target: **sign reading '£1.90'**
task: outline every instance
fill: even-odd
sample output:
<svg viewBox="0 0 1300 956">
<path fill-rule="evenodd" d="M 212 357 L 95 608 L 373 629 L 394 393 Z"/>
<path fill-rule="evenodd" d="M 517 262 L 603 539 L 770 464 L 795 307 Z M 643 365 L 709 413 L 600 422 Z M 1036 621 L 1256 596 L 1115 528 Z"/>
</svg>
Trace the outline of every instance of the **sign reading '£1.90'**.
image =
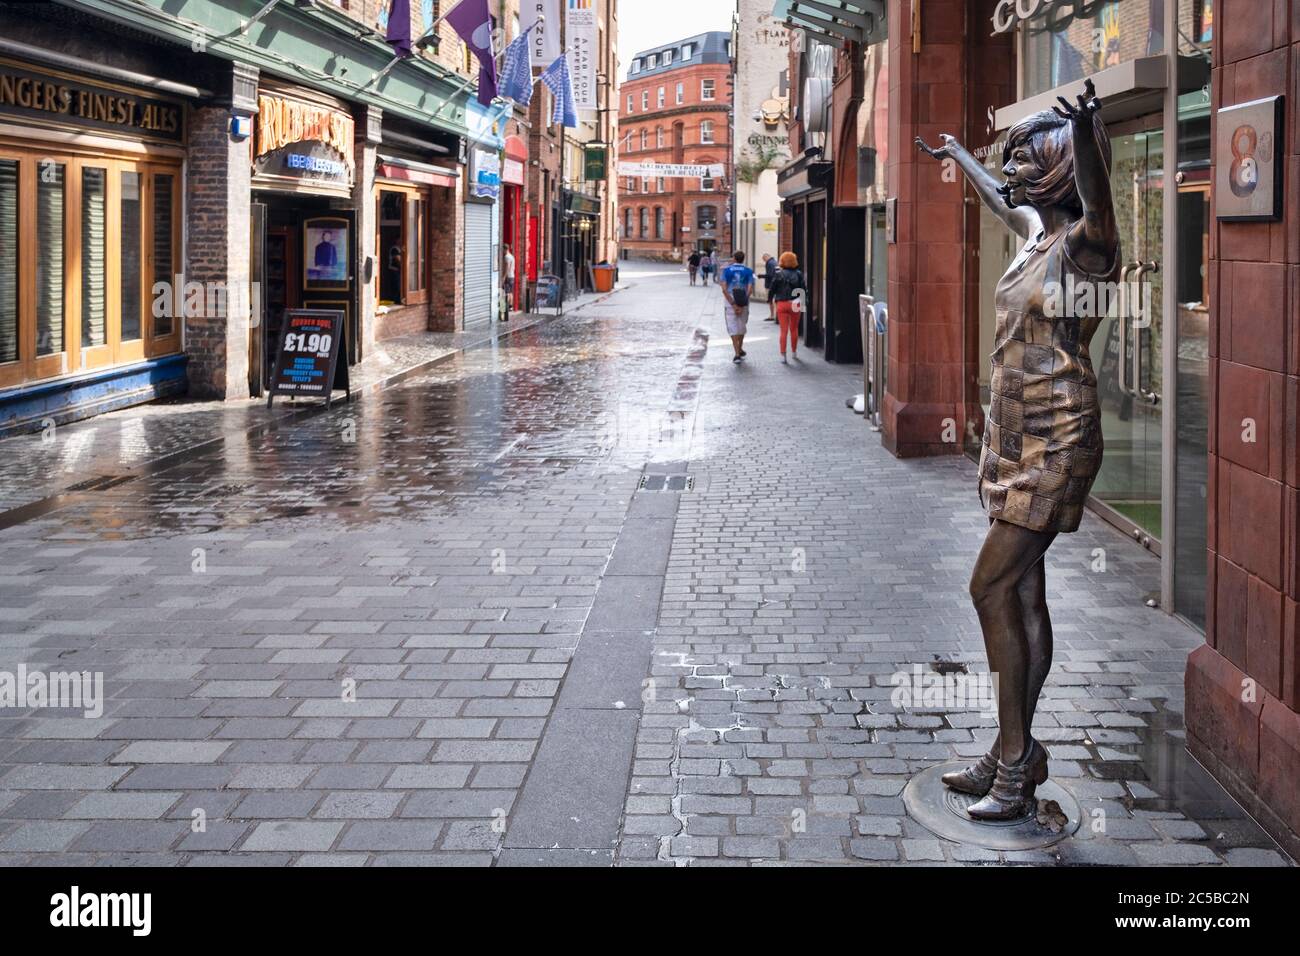
<svg viewBox="0 0 1300 956">
<path fill-rule="evenodd" d="M 336 380 L 343 333 L 344 312 L 332 310 L 290 310 L 285 311 L 278 351 L 268 393 L 268 408 L 275 394 L 295 396 L 324 397 L 329 404 Z M 345 375 L 344 388 L 348 387 Z"/>
</svg>

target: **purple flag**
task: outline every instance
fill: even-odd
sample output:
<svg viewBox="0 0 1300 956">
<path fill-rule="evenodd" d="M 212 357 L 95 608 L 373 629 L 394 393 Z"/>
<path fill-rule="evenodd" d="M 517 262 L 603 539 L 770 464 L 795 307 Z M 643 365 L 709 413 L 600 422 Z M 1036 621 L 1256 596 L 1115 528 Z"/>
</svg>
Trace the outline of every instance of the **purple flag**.
<svg viewBox="0 0 1300 956">
<path fill-rule="evenodd" d="M 461 0 L 445 17 L 479 60 L 480 66 L 477 100 L 484 105 L 490 105 L 497 94 L 497 78 L 494 53 L 492 49 L 492 23 L 487 0 Z"/>
<path fill-rule="evenodd" d="M 398 56 L 411 56 L 412 50 L 410 0 L 392 0 L 389 13 L 385 40 L 391 45 Z"/>
</svg>

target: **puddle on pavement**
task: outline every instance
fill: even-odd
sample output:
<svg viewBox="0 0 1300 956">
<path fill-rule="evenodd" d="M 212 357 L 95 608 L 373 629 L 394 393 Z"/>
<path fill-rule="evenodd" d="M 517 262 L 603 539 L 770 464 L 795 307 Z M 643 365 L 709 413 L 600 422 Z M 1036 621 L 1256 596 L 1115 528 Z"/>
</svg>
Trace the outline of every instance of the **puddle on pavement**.
<svg viewBox="0 0 1300 956">
<path fill-rule="evenodd" d="M 683 395 L 684 383 L 693 394 L 708 337 L 684 322 L 674 327 L 608 319 L 562 321 L 528 329 L 492 348 L 473 348 L 355 405 L 342 405 L 264 433 L 228 432 L 222 445 L 154 474 L 142 474 L 117 487 L 88 490 L 28 530 L 59 538 L 133 539 L 242 529 L 284 519 L 308 522 L 323 520 L 351 529 L 452 511 L 467 499 L 554 490 L 564 478 L 586 479 L 626 474 L 633 483 L 646 460 L 681 456 L 696 395 Z"/>
<path fill-rule="evenodd" d="M 1092 762 L 1094 770 L 1105 764 L 1111 778 L 1118 777 L 1128 782 L 1133 798 L 1124 800 L 1132 809 L 1181 813 L 1204 828 L 1214 846 L 1221 850 L 1243 847 L 1278 849 L 1274 841 L 1187 751 L 1185 729 L 1181 715 L 1169 711 L 1153 700 L 1157 710 L 1143 716 L 1147 726 L 1129 728 L 1141 741 L 1136 745 L 1113 745 L 1116 749 L 1131 752 L 1137 760 Z"/>
</svg>

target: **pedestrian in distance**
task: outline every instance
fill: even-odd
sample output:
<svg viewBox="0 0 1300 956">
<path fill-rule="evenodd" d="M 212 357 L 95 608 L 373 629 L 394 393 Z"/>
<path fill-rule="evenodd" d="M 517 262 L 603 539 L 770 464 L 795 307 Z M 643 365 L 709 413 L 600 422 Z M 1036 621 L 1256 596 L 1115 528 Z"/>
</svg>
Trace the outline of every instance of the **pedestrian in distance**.
<svg viewBox="0 0 1300 956">
<path fill-rule="evenodd" d="M 747 330 L 749 303 L 755 288 L 755 272 L 744 264 L 745 256 L 744 251 L 736 251 L 733 256 L 733 263 L 722 270 L 718 277 L 726 303 L 724 310 L 724 319 L 734 350 L 733 363 L 739 364 L 747 354 L 743 348 L 743 340 Z"/>
<path fill-rule="evenodd" d="M 711 283 L 714 267 L 714 260 L 712 254 L 706 251 L 701 258 L 700 268 L 704 286 L 708 287 Z"/>
<path fill-rule="evenodd" d="M 687 260 L 690 283 L 692 286 L 696 285 L 697 277 L 701 262 L 702 256 L 698 250 L 693 250 Z"/>
<path fill-rule="evenodd" d="M 787 334 L 789 339 L 791 357 L 797 361 L 797 345 L 800 315 L 806 291 L 804 277 L 798 266 L 798 258 L 793 252 L 787 251 L 780 256 L 778 269 L 772 281 L 770 297 L 774 304 L 779 325 L 778 339 L 782 364 L 787 364 Z"/>
<path fill-rule="evenodd" d="M 778 260 L 770 254 L 763 253 L 763 277 L 765 292 L 769 307 L 769 316 L 766 321 L 777 321 L 776 304 L 771 291 L 778 267 Z"/>
<path fill-rule="evenodd" d="M 516 266 L 516 260 L 509 245 L 504 245 L 504 282 L 503 289 L 506 306 L 503 321 L 508 321 L 510 311 L 514 308 L 514 301 Z"/>
</svg>

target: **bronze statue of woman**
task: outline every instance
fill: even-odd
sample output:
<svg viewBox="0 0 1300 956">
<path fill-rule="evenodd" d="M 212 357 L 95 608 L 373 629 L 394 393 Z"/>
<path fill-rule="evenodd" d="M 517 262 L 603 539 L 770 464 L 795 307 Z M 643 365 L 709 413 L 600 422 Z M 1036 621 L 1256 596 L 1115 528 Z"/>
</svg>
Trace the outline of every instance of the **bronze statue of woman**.
<svg viewBox="0 0 1300 956">
<path fill-rule="evenodd" d="M 1117 287 L 1121 253 L 1109 179 L 1110 148 L 1093 85 L 1089 80 L 1075 106 L 1058 97 L 1062 107 L 1032 115 L 1009 130 L 1003 152 L 1005 181 L 1001 184 L 953 137 L 944 133 L 942 146 L 931 149 L 918 137 L 917 146 L 934 158 L 954 160 L 987 206 L 1027 242 L 998 284 L 989 405 L 979 469 L 979 493 L 991 523 L 972 575 L 970 591 L 981 626 L 990 670 L 998 676 L 998 735 L 989 752 L 969 768 L 942 776 L 947 787 L 982 798 L 967 810 L 972 819 L 1010 820 L 1036 812 L 1035 789 L 1047 779 L 1047 751 L 1030 735 L 1034 711 L 1051 664 L 1052 634 L 1045 591 L 1045 554 L 1057 534 L 1077 531 L 1086 499 L 1101 462 L 1102 442 L 1097 385 L 1088 345 Z"/>
</svg>

